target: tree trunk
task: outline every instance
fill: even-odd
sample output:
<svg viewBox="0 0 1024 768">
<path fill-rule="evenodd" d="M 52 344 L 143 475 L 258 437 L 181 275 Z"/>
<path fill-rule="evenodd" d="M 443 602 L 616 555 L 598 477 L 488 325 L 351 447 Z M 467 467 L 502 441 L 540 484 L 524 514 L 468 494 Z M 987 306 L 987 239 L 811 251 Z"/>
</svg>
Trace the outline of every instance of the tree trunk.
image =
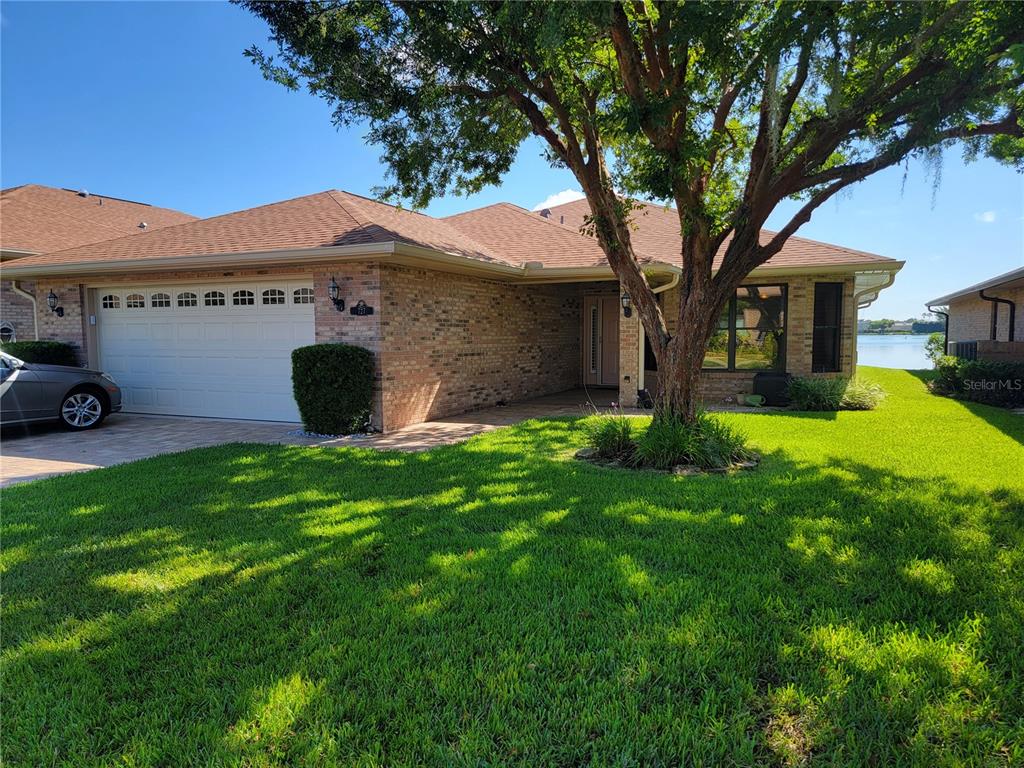
<svg viewBox="0 0 1024 768">
<path fill-rule="evenodd" d="M 680 327 L 665 347 L 657 362 L 659 390 L 655 405 L 655 419 L 681 420 L 691 424 L 695 421 L 700 395 L 700 378 L 708 338 L 716 326 L 720 308 L 706 301 L 699 301 L 692 295 L 688 297 L 681 296 Z"/>
</svg>

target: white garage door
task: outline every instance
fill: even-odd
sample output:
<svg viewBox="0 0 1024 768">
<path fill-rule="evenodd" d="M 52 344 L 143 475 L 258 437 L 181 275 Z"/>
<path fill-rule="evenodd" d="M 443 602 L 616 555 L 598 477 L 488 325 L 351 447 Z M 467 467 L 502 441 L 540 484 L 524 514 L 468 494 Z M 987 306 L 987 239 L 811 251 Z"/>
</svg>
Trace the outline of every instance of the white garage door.
<svg viewBox="0 0 1024 768">
<path fill-rule="evenodd" d="M 95 293 L 100 367 L 114 377 L 122 388 L 125 411 L 147 413 L 298 422 L 299 416 L 292 392 L 290 353 L 294 348 L 314 343 L 313 282 L 303 281 L 98 288 Z"/>
</svg>

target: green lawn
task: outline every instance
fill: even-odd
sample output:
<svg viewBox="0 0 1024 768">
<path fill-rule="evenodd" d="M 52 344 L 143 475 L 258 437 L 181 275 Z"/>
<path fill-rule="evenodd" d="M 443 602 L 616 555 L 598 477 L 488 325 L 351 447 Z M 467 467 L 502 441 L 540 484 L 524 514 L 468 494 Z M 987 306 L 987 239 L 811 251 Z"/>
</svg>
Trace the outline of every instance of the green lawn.
<svg viewBox="0 0 1024 768">
<path fill-rule="evenodd" d="M 1006 765 L 1024 761 L 1024 416 L 931 396 L 910 372 L 867 370 L 891 395 L 875 413 L 730 415 L 765 456 L 761 470 L 729 477 L 677 477 L 594 468 L 570 458 L 580 439 L 571 421 L 532 422 L 424 454 L 241 445 L 207 449 L 16 487 L 3 493 L 2 749 L 5 765 L 636 765 L 675 764 Z"/>
</svg>

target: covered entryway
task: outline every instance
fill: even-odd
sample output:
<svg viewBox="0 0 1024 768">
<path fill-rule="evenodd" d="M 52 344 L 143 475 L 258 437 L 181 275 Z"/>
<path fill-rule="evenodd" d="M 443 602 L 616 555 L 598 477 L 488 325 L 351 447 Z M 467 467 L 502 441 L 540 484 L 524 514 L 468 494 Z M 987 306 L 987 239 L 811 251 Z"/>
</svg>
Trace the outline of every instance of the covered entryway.
<svg viewBox="0 0 1024 768">
<path fill-rule="evenodd" d="M 114 377 L 123 390 L 125 412 L 298 422 L 299 414 L 292 393 L 290 352 L 297 347 L 314 343 L 314 294 L 311 280 L 241 283 L 233 282 L 194 284 L 100 287 L 92 292 L 97 321 L 96 338 L 100 368 Z"/>
<path fill-rule="evenodd" d="M 614 387 L 619 386 L 619 299 L 617 294 L 612 296 L 592 295 L 584 296 L 583 305 L 584 316 L 583 329 L 584 367 L 584 380 L 586 385 Z"/>
</svg>

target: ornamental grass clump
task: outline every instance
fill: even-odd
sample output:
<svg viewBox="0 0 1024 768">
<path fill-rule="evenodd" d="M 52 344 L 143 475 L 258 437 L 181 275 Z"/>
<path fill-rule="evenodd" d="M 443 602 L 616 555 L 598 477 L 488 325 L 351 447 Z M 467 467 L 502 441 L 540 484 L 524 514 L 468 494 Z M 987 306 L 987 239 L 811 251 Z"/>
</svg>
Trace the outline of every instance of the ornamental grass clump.
<svg viewBox="0 0 1024 768">
<path fill-rule="evenodd" d="M 669 470 L 679 466 L 698 467 L 702 469 L 723 469 L 751 459 L 754 455 L 746 446 L 746 436 L 717 417 L 701 411 L 693 423 L 688 423 L 680 418 L 665 417 L 655 418 L 642 433 L 636 434 L 635 421 L 621 414 L 595 415 L 585 420 L 583 426 L 588 448 L 583 457 L 618 462 L 623 465 L 639 469 Z"/>
<path fill-rule="evenodd" d="M 816 377 L 798 377 L 791 380 L 788 390 L 794 409 L 805 411 L 873 410 L 885 396 L 884 390 L 878 385 L 857 379 Z"/>
<path fill-rule="evenodd" d="M 636 446 L 633 431 L 633 419 L 621 413 L 604 414 L 596 414 L 584 420 L 582 424 L 586 439 L 594 457 L 607 460 L 627 461 L 632 459 Z"/>
</svg>

